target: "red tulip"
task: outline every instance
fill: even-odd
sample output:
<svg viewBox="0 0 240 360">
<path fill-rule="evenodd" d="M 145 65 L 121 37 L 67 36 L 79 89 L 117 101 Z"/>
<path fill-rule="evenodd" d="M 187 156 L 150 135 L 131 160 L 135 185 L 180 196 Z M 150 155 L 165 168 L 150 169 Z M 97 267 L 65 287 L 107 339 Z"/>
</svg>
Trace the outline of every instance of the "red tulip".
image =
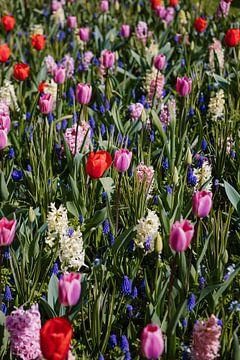
<svg viewBox="0 0 240 360">
<path fill-rule="evenodd" d="M 26 64 L 20 63 L 22 64 L 15 64 L 14 67 L 14 76 L 16 80 L 22 81 L 26 80 L 29 76 L 30 72 L 30 67 Z"/>
<path fill-rule="evenodd" d="M 45 45 L 45 38 L 44 36 L 39 34 L 34 34 L 36 35 L 32 35 L 31 41 L 33 48 L 34 48 L 38 51 L 40 51 L 44 49 Z"/>
<path fill-rule="evenodd" d="M 1 20 L 2 22 L 3 28 L 4 26 L 5 31 L 10 31 L 14 28 L 15 24 L 15 18 L 13 16 L 7 15 L 5 16 L 3 16 Z"/>
<path fill-rule="evenodd" d="M 155 10 L 159 7 L 161 6 L 161 0 L 151 0 L 151 5 L 153 10 Z"/>
<path fill-rule="evenodd" d="M 57 317 L 46 321 L 44 325 L 40 331 L 40 343 L 41 349 L 43 356 L 46 360 L 66 360 L 67 355 L 69 350 L 73 332 L 72 327 L 68 320 L 61 317 Z"/>
<path fill-rule="evenodd" d="M 225 36 L 225 43 L 230 47 L 234 47 L 238 45 L 240 40 L 240 33 L 239 29 L 233 28 L 228 30 Z"/>
<path fill-rule="evenodd" d="M 87 161 L 86 167 L 86 171 L 89 176 L 96 179 L 102 177 L 102 176 L 107 169 L 111 166 L 112 160 L 111 154 L 105 151 L 101 150 L 97 152 L 96 153 L 92 152 L 90 154 Z"/>
<path fill-rule="evenodd" d="M 3 44 L 1 45 L 0 46 L 0 62 L 5 63 L 9 58 L 11 54 L 11 50 L 9 48 L 7 44 Z"/>
<path fill-rule="evenodd" d="M 179 0 L 169 0 L 169 5 L 173 7 L 175 7 L 179 5 Z"/>
<path fill-rule="evenodd" d="M 195 26 L 196 31 L 200 32 L 200 33 L 205 31 L 207 25 L 207 21 L 204 18 L 200 17 L 196 19 L 194 23 L 194 28 Z"/>
</svg>

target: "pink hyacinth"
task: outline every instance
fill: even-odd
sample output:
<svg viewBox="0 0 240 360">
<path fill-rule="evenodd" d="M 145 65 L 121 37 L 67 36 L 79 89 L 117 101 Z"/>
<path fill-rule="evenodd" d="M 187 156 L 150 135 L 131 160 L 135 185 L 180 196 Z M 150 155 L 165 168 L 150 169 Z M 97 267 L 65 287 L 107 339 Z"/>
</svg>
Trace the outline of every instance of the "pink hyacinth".
<svg viewBox="0 0 240 360">
<path fill-rule="evenodd" d="M 80 125 L 78 129 L 77 142 L 77 152 L 79 152 L 84 140 L 87 133 L 88 131 L 88 133 L 85 144 L 85 149 L 88 149 L 90 141 L 90 130 L 89 132 L 90 127 L 88 123 L 83 121 Z M 65 133 L 64 136 L 67 143 L 72 154 L 74 155 L 75 153 L 75 146 L 76 132 L 77 126 L 76 124 L 71 128 L 67 128 Z"/>
<path fill-rule="evenodd" d="M 164 6 L 161 6 L 157 8 L 156 11 L 157 16 L 159 16 L 168 26 L 174 19 L 175 15 L 175 11 L 174 7 L 169 7 L 165 8 Z"/>
<path fill-rule="evenodd" d="M 164 84 L 165 82 L 165 78 L 163 74 L 159 73 L 157 77 L 157 80 L 156 78 L 151 80 L 150 82 L 149 93 L 149 99 L 151 102 L 153 98 L 155 93 L 155 99 L 158 99 L 162 97 Z"/>
<path fill-rule="evenodd" d="M 62 63 L 63 66 L 66 70 L 66 77 L 69 78 L 67 79 L 72 78 L 72 77 L 74 73 L 74 60 L 71 56 L 67 54 L 67 55 L 64 56 Z"/>
<path fill-rule="evenodd" d="M 130 107 L 131 117 L 133 121 L 134 119 L 134 121 L 138 119 L 141 115 L 144 109 L 144 107 L 141 103 L 137 103 L 135 104 L 131 104 Z"/>
<path fill-rule="evenodd" d="M 23 308 L 15 309 L 17 310 L 12 311 L 10 315 L 6 317 L 6 328 L 10 334 L 11 350 L 12 354 L 24 360 L 41 359 L 40 341 L 40 337 L 41 321 L 40 314 L 38 309 L 38 305 L 32 305 L 31 309 L 27 310 L 23 310 Z"/>
<path fill-rule="evenodd" d="M 216 16 L 216 18 L 224 17 L 225 19 L 228 15 L 230 10 L 231 4 L 231 2 L 228 2 L 228 3 L 223 0 L 220 0 L 219 4 L 217 8 L 215 16 Z"/>
<path fill-rule="evenodd" d="M 149 191 L 150 193 L 153 187 L 153 182 L 154 170 L 152 166 L 146 166 L 145 164 L 141 163 L 137 166 L 137 176 L 140 183 L 142 183 L 144 180 L 146 184 L 147 189 L 150 185 Z"/>
<path fill-rule="evenodd" d="M 51 74 L 52 75 L 55 69 L 56 67 L 57 69 L 57 65 L 54 59 L 51 55 L 47 55 L 44 60 L 45 62 L 45 66 L 46 64 L 48 74 Z"/>
<path fill-rule="evenodd" d="M 146 22 L 140 21 L 137 26 L 136 31 L 136 35 L 137 39 L 142 41 L 145 45 L 146 44 L 148 36 L 148 27 Z"/>
<path fill-rule="evenodd" d="M 195 360 L 211 360 L 215 359 L 218 355 L 218 353 L 220 346 L 221 327 L 218 323 L 218 319 L 213 315 L 207 320 L 203 322 L 199 321 L 195 323 L 192 337 L 191 352 L 191 357 Z"/>
<path fill-rule="evenodd" d="M 170 100 L 165 104 L 162 104 L 161 106 L 160 119 L 161 122 L 163 127 L 166 129 L 170 122 L 170 121 L 176 117 L 176 103 L 174 99 Z"/>
</svg>

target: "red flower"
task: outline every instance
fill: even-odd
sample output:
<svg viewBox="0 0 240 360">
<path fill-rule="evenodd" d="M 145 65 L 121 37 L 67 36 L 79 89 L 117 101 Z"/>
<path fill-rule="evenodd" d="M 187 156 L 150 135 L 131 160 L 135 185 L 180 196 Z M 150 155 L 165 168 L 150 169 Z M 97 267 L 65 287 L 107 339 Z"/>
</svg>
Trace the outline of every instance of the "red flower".
<svg viewBox="0 0 240 360">
<path fill-rule="evenodd" d="M 179 0 L 169 0 L 169 5 L 173 7 L 175 7 L 179 4 Z"/>
<path fill-rule="evenodd" d="M 13 16 L 7 15 L 5 16 L 3 16 L 1 20 L 2 22 L 3 28 L 4 26 L 5 31 L 10 31 L 14 28 L 15 24 L 15 18 Z"/>
<path fill-rule="evenodd" d="M 194 23 L 194 28 L 195 26 L 196 31 L 200 32 L 200 33 L 205 31 L 207 25 L 207 21 L 204 18 L 200 17 L 201 18 L 197 18 Z"/>
<path fill-rule="evenodd" d="M 237 46 L 240 40 L 240 33 L 239 29 L 235 29 L 237 28 L 233 29 L 229 29 L 226 34 L 225 37 L 225 42 L 227 46 L 233 47 Z"/>
<path fill-rule="evenodd" d="M 45 322 L 45 323 L 40 331 L 40 343 L 41 349 L 43 356 L 46 360 L 65 360 L 67 356 L 69 349 L 73 331 L 72 332 L 72 327 L 68 320 L 64 318 L 60 317 L 56 317 Z"/>
<path fill-rule="evenodd" d="M 111 166 L 112 160 L 111 154 L 105 151 L 101 150 L 97 152 L 96 153 L 92 152 L 90 154 L 87 161 L 86 167 L 86 171 L 88 175 L 92 178 L 100 178 L 109 167 Z"/>
<path fill-rule="evenodd" d="M 33 48 L 34 48 L 38 51 L 40 51 L 44 49 L 45 43 L 45 38 L 44 36 L 39 34 L 34 34 L 36 35 L 32 35 L 32 39 L 31 41 Z"/>
<path fill-rule="evenodd" d="M 159 7 L 161 6 L 161 0 L 151 0 L 152 9 L 155 10 Z"/>
<path fill-rule="evenodd" d="M 44 93 L 44 89 L 48 87 L 48 84 L 44 82 L 41 82 L 38 86 L 38 90 L 40 93 Z"/>
<path fill-rule="evenodd" d="M 5 63 L 9 58 L 11 54 L 11 50 L 9 48 L 7 44 L 3 44 L 1 45 L 0 46 L 0 62 Z"/>
<path fill-rule="evenodd" d="M 26 64 L 20 63 L 22 64 L 15 64 L 14 67 L 14 76 L 16 80 L 23 81 L 27 79 L 30 73 L 30 67 Z"/>
</svg>

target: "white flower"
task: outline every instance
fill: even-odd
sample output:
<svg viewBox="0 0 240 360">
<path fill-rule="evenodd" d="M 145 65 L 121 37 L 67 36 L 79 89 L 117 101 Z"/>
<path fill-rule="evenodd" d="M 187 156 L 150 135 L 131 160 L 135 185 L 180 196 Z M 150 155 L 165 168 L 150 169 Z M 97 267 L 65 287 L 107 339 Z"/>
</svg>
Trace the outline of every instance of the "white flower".
<svg viewBox="0 0 240 360">
<path fill-rule="evenodd" d="M 46 239 L 46 243 L 49 247 L 53 247 L 56 243 L 56 242 L 60 237 L 65 235 L 67 231 L 68 227 L 68 224 L 67 209 L 62 206 L 64 205 L 60 205 L 59 209 L 56 209 L 55 204 L 56 203 L 51 203 L 50 206 L 50 210 L 47 216 L 48 230 L 48 235 Z"/>
<path fill-rule="evenodd" d="M 224 104 L 225 106 L 224 92 L 221 88 L 217 93 L 215 97 L 211 98 L 209 104 L 208 109 L 212 119 L 216 121 L 217 120 L 222 118 L 224 114 Z"/>
<path fill-rule="evenodd" d="M 20 110 L 18 105 L 17 103 L 17 99 L 14 88 L 13 84 L 8 80 L 5 80 L 4 82 L 4 86 L 2 87 L 0 87 L 0 102 L 4 101 L 7 106 L 18 111 Z"/>
<path fill-rule="evenodd" d="M 62 27 L 64 27 L 65 17 L 64 11 L 62 7 L 61 6 L 58 10 L 53 12 L 52 17 L 55 23 L 61 26 Z"/>
<path fill-rule="evenodd" d="M 212 183 L 212 168 L 208 161 L 204 161 L 201 168 L 194 169 L 194 175 L 195 175 L 197 179 L 197 183 L 196 184 L 195 189 L 199 189 L 203 187 L 204 187 L 205 190 L 211 191 Z"/>
<path fill-rule="evenodd" d="M 156 236 L 157 238 L 159 228 L 160 226 L 159 218 L 158 217 L 154 211 L 148 210 L 148 215 L 144 219 L 144 217 L 139 220 L 138 219 L 138 223 L 135 228 L 137 232 L 136 238 L 134 239 L 136 246 L 137 246 L 148 251 L 153 251 L 154 249 L 154 243 Z"/>
<path fill-rule="evenodd" d="M 54 102 L 53 105 L 54 109 L 56 105 L 57 95 L 57 82 L 56 84 L 52 78 L 49 82 L 49 80 L 45 83 L 48 85 L 44 87 L 44 93 L 51 94 L 53 97 Z"/>
<path fill-rule="evenodd" d="M 43 27 L 41 24 L 34 24 L 36 25 L 32 25 L 30 29 L 30 36 L 35 35 L 42 35 L 44 34 Z"/>
</svg>

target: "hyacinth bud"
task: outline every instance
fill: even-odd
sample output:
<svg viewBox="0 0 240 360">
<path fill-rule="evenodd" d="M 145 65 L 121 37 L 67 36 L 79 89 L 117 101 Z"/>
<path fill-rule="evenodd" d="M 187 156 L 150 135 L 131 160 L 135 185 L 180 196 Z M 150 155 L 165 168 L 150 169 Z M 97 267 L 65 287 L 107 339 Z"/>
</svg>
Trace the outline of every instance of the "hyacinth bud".
<svg viewBox="0 0 240 360">
<path fill-rule="evenodd" d="M 226 249 L 223 256 L 223 261 L 225 265 L 226 263 L 227 265 L 228 261 L 229 258 L 227 249 Z"/>
<path fill-rule="evenodd" d="M 116 11 L 119 11 L 120 7 L 120 5 L 119 1 L 116 1 L 115 3 L 115 7 Z"/>
<path fill-rule="evenodd" d="M 147 119 L 147 117 L 145 109 L 143 109 L 141 114 L 141 118 L 140 116 L 142 122 L 145 123 Z"/>
<path fill-rule="evenodd" d="M 179 180 L 179 178 L 178 171 L 176 167 L 174 167 L 173 182 L 176 186 L 177 185 Z"/>
<path fill-rule="evenodd" d="M 191 41 L 190 47 L 191 51 L 193 51 L 195 46 L 194 41 Z"/>
<path fill-rule="evenodd" d="M 192 154 L 190 148 L 188 147 L 186 154 L 186 163 L 189 165 L 193 164 L 192 163 Z"/>
<path fill-rule="evenodd" d="M 28 215 L 30 224 L 31 223 L 33 223 L 35 221 L 36 217 L 35 213 L 32 207 L 30 207 L 29 210 L 29 214 Z"/>
<path fill-rule="evenodd" d="M 163 248 L 163 243 L 162 238 L 159 232 L 158 233 L 155 239 L 155 250 L 157 253 L 161 253 Z"/>
</svg>

